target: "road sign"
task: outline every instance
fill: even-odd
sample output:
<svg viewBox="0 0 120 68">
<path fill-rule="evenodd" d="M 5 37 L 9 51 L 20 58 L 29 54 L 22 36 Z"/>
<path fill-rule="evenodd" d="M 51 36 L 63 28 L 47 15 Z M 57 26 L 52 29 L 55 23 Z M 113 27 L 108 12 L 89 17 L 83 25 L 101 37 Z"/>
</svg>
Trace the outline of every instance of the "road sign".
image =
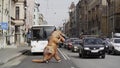
<svg viewBox="0 0 120 68">
<path fill-rule="evenodd" d="M 0 23 L 2 31 L 3 30 L 8 30 L 8 23 L 6 22 L 2 22 L 3 23 Z"/>
</svg>

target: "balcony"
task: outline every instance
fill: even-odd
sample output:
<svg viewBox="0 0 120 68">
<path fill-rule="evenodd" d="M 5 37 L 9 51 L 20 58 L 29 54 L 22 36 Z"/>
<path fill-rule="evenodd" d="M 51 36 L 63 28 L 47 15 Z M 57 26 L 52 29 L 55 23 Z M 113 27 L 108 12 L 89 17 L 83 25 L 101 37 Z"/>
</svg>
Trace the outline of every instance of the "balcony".
<svg viewBox="0 0 120 68">
<path fill-rule="evenodd" d="M 24 25 L 24 20 L 20 19 L 21 20 L 14 20 L 15 25 L 20 26 Z"/>
<path fill-rule="evenodd" d="M 12 16 L 11 19 L 12 24 L 16 25 L 17 26 L 21 26 L 25 24 L 24 19 L 18 19 L 18 20 L 13 18 Z"/>
</svg>

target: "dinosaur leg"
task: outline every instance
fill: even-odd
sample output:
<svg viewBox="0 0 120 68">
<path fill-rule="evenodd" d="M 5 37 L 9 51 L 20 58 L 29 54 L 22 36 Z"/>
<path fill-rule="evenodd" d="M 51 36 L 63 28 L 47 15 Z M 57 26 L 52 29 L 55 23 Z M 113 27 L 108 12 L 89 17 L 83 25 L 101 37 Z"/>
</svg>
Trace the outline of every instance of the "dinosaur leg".
<svg viewBox="0 0 120 68">
<path fill-rule="evenodd" d="M 58 52 L 55 52 L 54 58 L 59 62 L 61 61 L 61 59 L 58 55 Z"/>
</svg>

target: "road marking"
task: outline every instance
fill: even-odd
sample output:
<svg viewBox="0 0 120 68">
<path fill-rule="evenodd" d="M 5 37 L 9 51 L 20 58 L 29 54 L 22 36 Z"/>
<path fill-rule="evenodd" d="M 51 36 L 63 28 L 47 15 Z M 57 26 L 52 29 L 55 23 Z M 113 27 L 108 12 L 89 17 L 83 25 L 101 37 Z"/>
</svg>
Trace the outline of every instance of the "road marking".
<svg viewBox="0 0 120 68">
<path fill-rule="evenodd" d="M 67 59 L 70 60 L 70 58 L 66 55 L 68 54 L 66 54 L 62 51 L 59 49 L 58 50 L 66 61 Z"/>
<path fill-rule="evenodd" d="M 72 67 L 70 68 L 74 68 L 76 67 Z"/>
<path fill-rule="evenodd" d="M 60 49 L 58 49 L 58 50 L 65 60 L 67 60 L 67 59 Z"/>
<path fill-rule="evenodd" d="M 64 55 L 68 58 L 69 61 L 70 59 L 67 54 L 66 55 L 63 51 Z"/>
</svg>

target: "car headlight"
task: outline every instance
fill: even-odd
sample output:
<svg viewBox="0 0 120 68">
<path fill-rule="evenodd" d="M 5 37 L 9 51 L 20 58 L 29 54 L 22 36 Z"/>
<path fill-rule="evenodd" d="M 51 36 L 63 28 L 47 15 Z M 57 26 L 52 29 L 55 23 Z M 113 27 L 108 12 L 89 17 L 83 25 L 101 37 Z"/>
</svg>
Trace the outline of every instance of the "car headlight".
<svg viewBox="0 0 120 68">
<path fill-rule="evenodd" d="M 105 47 L 100 47 L 100 50 L 103 50 L 104 48 Z"/>
<path fill-rule="evenodd" d="M 87 47 L 83 48 L 86 50 L 90 50 L 91 49 Z"/>
<path fill-rule="evenodd" d="M 78 48 L 76 45 L 74 48 Z"/>
<path fill-rule="evenodd" d="M 108 48 L 107 44 L 106 47 L 107 48 Z"/>
</svg>

